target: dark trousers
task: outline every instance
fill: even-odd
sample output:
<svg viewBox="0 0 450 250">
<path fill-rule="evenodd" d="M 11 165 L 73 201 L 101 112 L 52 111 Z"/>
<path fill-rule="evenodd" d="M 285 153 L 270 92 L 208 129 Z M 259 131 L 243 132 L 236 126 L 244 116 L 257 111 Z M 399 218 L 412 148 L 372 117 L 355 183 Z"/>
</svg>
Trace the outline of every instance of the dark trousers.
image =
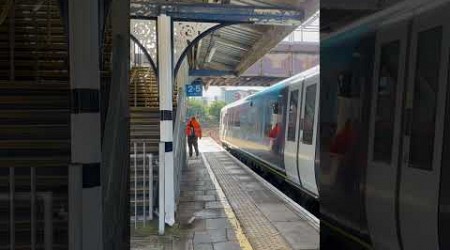
<svg viewBox="0 0 450 250">
<path fill-rule="evenodd" d="M 198 143 L 198 138 L 196 137 L 190 137 L 189 135 L 188 140 L 189 152 L 189 156 L 192 157 L 193 152 L 192 147 L 194 146 L 196 154 L 196 156 L 199 156 Z"/>
</svg>

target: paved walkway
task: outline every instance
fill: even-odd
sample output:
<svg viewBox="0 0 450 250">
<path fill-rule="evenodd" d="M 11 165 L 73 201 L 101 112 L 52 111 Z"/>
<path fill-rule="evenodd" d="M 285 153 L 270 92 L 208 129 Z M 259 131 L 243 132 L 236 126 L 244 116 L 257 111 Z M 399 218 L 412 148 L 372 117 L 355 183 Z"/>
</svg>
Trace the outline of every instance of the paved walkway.
<svg viewBox="0 0 450 250">
<path fill-rule="evenodd" d="M 213 182 L 207 169 L 203 163 L 202 158 L 188 160 L 188 166 L 183 172 L 180 199 L 177 211 L 176 219 L 177 223 L 172 227 L 166 227 L 166 236 L 160 236 L 156 235 L 157 225 L 154 225 L 154 230 L 150 232 L 148 236 L 140 237 L 132 237 L 131 248 L 135 250 L 200 250 L 229 250 L 252 249 L 244 245 L 250 246 L 239 234 L 239 225 L 230 208 L 223 194 L 218 190 Z"/>
<path fill-rule="evenodd" d="M 189 160 L 189 167 L 184 173 L 181 190 L 180 201 L 178 211 L 177 218 L 186 228 L 190 228 L 193 231 L 190 240 L 194 250 L 205 250 L 209 249 L 220 250 L 228 250 L 241 249 L 235 232 L 237 224 L 235 217 L 231 214 L 227 214 L 226 209 L 227 205 L 226 201 L 214 184 L 201 158 L 193 160 Z"/>
<path fill-rule="evenodd" d="M 153 249 L 178 250 L 186 249 L 193 250 L 263 250 L 267 249 L 274 250 L 294 249 L 303 250 L 319 249 L 319 238 L 318 221 L 310 218 L 309 215 L 283 195 L 225 151 L 210 138 L 205 138 L 199 141 L 199 147 L 202 154 L 201 158 L 189 160 L 188 166 L 183 174 L 181 186 L 181 194 L 178 209 L 177 224 L 168 230 L 167 234 L 163 237 L 155 235 L 132 239 L 132 249 L 153 250 Z"/>
<path fill-rule="evenodd" d="M 241 225 L 243 232 L 255 250 L 276 249 L 294 249 L 302 250 L 319 249 L 320 244 L 319 227 L 319 221 L 301 208 L 267 182 L 257 175 L 247 167 L 224 150 L 211 139 L 207 138 L 199 144 L 208 168 L 212 169 L 215 177 L 218 181 Z"/>
</svg>

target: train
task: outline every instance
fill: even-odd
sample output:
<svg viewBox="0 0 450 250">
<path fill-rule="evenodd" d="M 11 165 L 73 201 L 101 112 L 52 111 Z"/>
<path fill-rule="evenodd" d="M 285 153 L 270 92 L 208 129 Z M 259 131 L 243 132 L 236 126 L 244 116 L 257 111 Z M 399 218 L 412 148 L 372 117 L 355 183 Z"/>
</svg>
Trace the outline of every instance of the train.
<svg viewBox="0 0 450 250">
<path fill-rule="evenodd" d="M 325 245 L 332 232 L 354 243 L 355 249 L 450 249 L 450 129 L 450 0 L 409 0 L 400 2 L 354 22 L 331 34 L 321 37 L 320 66 L 281 82 L 261 92 L 224 107 L 221 113 L 220 137 L 224 146 L 250 158 L 261 168 L 276 172 L 299 190 L 320 201 L 321 240 Z M 322 249 L 352 249 L 338 244 L 330 237 L 332 245 Z"/>
<path fill-rule="evenodd" d="M 288 181 L 313 200 L 317 200 L 318 195 L 316 153 L 317 139 L 318 107 L 320 74 L 320 66 L 311 69 L 269 87 L 264 90 L 226 106 L 221 110 L 219 134 L 221 142 L 226 148 L 244 153 L 253 160 L 257 160 L 259 165 Z"/>
</svg>

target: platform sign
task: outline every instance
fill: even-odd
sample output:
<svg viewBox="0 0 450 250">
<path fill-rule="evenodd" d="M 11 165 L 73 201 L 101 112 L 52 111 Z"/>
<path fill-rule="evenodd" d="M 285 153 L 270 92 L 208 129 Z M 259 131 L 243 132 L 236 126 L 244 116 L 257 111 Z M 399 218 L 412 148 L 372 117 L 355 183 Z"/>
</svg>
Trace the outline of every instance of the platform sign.
<svg viewBox="0 0 450 250">
<path fill-rule="evenodd" d="M 186 85 L 186 95 L 189 97 L 201 97 L 203 94 L 203 85 L 201 80 L 199 79 L 196 80 L 191 83 L 192 84 Z"/>
</svg>

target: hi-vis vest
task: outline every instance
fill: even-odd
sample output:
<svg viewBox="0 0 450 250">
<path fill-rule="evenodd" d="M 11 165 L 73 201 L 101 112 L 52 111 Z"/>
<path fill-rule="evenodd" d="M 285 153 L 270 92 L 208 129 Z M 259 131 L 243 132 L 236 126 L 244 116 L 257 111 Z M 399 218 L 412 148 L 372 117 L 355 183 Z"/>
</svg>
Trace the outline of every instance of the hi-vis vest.
<svg viewBox="0 0 450 250">
<path fill-rule="evenodd" d="M 199 123 L 195 121 L 191 120 L 187 123 L 186 130 L 186 135 L 190 137 L 201 137 L 201 129 Z"/>
</svg>

